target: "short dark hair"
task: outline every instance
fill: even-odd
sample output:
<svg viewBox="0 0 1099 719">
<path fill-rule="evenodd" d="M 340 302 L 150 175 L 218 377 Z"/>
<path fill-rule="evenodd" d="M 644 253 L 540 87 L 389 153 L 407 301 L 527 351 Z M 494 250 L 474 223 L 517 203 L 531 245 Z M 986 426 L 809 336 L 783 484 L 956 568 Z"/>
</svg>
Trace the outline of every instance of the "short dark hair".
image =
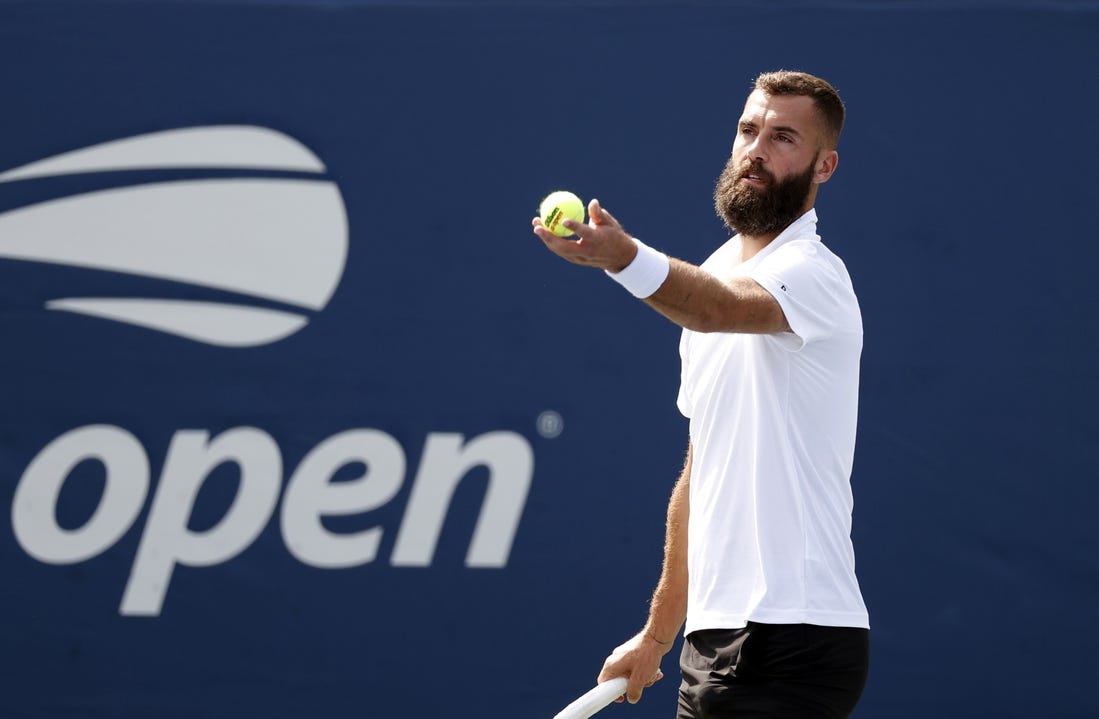
<svg viewBox="0 0 1099 719">
<path fill-rule="evenodd" d="M 760 74 L 754 82 L 754 88 L 772 96 L 788 95 L 809 97 L 813 100 L 822 124 L 824 145 L 831 149 L 836 149 L 845 119 L 845 106 L 836 89 L 829 83 L 823 79 L 807 73 L 796 71 L 779 70 Z"/>
</svg>

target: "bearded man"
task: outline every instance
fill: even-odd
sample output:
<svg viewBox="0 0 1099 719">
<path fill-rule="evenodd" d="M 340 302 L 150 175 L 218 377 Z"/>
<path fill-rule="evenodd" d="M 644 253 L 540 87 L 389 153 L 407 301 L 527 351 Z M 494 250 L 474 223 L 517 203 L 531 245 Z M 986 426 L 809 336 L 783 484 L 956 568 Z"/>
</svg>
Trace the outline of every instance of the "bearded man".
<svg viewBox="0 0 1099 719">
<path fill-rule="evenodd" d="M 573 263 L 601 268 L 647 305 L 684 328 L 680 345 L 682 372 L 678 407 L 690 421 L 686 462 L 669 501 L 663 567 L 644 628 L 607 657 L 598 681 L 628 676 L 627 700 L 633 704 L 662 675 L 658 664 L 683 628 L 678 718 L 847 717 L 862 694 L 869 665 L 869 622 L 855 573 L 851 530 L 851 483 L 863 322 L 847 269 L 816 235 L 815 199 L 819 188 L 835 173 L 845 108 L 833 85 L 807 73 L 780 71 L 759 75 L 746 102 L 730 157 L 714 189 L 716 210 L 736 234 L 699 267 L 667 256 L 630 236 L 594 198 L 588 205 L 589 224 L 566 221 L 577 240 L 559 238 L 533 219 L 534 231 L 552 252 Z"/>
</svg>

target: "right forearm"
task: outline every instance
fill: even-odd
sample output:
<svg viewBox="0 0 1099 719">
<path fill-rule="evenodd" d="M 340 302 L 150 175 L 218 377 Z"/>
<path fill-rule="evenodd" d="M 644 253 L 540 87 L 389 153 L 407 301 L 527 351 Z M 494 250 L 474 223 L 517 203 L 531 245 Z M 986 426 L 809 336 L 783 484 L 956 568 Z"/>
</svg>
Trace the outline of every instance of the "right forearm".
<svg viewBox="0 0 1099 719">
<path fill-rule="evenodd" d="M 643 633 L 662 646 L 670 646 L 674 641 L 686 617 L 688 573 L 687 564 L 687 537 L 689 513 L 689 482 L 691 467 L 692 449 L 689 445 L 684 468 L 672 493 L 668 508 L 664 560 L 660 579 L 651 601 L 649 615 Z"/>
<path fill-rule="evenodd" d="M 663 675 L 660 669 L 661 660 L 671 648 L 686 617 L 687 599 L 687 528 L 689 513 L 689 482 L 692 452 L 689 444 L 684 469 L 672 493 L 668 508 L 666 537 L 663 567 L 660 579 L 652 598 L 648 619 L 642 631 L 615 649 L 605 661 L 597 681 L 603 682 L 618 676 L 627 676 L 629 680 L 626 696 L 630 703 L 638 702 L 645 687 L 650 686 Z"/>
<path fill-rule="evenodd" d="M 643 300 L 649 306 L 681 327 L 698 332 L 775 333 L 789 331 L 789 325 L 781 306 L 775 298 L 755 280 L 748 277 L 736 277 L 724 282 L 701 268 L 670 257 L 668 275 L 657 291 Z"/>
</svg>

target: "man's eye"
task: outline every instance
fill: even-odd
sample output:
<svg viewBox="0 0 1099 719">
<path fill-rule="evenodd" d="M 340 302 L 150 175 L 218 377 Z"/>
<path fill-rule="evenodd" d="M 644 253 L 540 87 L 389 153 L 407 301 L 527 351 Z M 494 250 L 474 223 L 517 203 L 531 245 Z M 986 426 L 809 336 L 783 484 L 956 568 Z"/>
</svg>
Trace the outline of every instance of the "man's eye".
<svg viewBox="0 0 1099 719">
<path fill-rule="evenodd" d="M 781 142 L 792 142 L 792 138 L 788 136 L 784 135 L 780 135 L 776 138 Z"/>
</svg>

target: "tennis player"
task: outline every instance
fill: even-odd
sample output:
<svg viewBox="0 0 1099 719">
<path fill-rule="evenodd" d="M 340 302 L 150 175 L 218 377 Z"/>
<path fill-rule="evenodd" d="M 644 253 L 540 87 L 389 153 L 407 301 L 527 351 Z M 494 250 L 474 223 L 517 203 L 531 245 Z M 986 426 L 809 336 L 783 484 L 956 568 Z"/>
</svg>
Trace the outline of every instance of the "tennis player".
<svg viewBox="0 0 1099 719">
<path fill-rule="evenodd" d="M 857 579 L 850 535 L 852 508 L 850 477 L 855 442 L 862 325 L 860 309 L 845 265 L 817 235 L 816 195 L 837 169 L 837 146 L 846 113 L 840 96 L 828 82 L 806 73 L 780 71 L 759 75 L 745 104 L 730 157 L 714 189 L 716 210 L 735 234 L 699 267 L 671 258 L 633 238 L 596 199 L 588 203 L 589 224 L 566 221 L 578 239 L 559 239 L 534 219 L 533 229 L 550 251 L 575 264 L 600 268 L 656 311 L 683 327 L 680 347 L 682 370 L 678 406 L 690 423 L 685 465 L 669 501 L 663 567 L 644 628 L 607 657 L 598 681 L 628 676 L 627 700 L 633 704 L 660 675 L 659 663 L 683 628 L 679 719 L 847 717 L 862 694 L 869 665 L 869 622 Z"/>
</svg>

